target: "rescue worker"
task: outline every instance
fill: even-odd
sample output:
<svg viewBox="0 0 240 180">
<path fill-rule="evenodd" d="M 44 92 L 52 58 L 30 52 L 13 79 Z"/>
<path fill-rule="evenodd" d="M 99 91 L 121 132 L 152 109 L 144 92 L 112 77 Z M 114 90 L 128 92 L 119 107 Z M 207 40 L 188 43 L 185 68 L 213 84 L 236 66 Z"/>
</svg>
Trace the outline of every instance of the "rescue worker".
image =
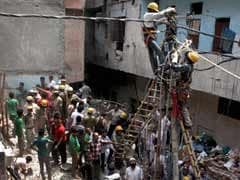
<svg viewBox="0 0 240 180">
<path fill-rule="evenodd" d="M 148 10 L 149 11 L 144 14 L 144 20 L 146 21 L 150 21 L 157 20 L 160 22 L 144 22 L 143 31 L 144 35 L 145 43 L 148 47 L 151 65 L 152 67 L 153 73 L 156 73 L 158 66 L 163 63 L 163 54 L 161 49 L 156 41 L 157 27 L 157 25 L 164 21 L 165 19 L 164 17 L 170 14 L 172 14 L 176 13 L 176 9 L 171 7 L 168 8 L 161 11 L 159 11 L 159 7 L 157 3 L 153 2 L 150 2 L 147 7 Z"/>
<path fill-rule="evenodd" d="M 124 143 L 123 135 L 123 131 L 124 131 L 121 125 L 117 125 L 119 126 L 116 126 L 113 136 L 114 148 L 117 153 L 116 155 L 115 153 L 115 166 L 119 171 L 123 166 L 123 161 L 121 153 L 123 152 L 122 147 L 122 146 Z M 110 150 L 110 154 L 109 156 L 111 157 L 112 150 L 111 152 Z"/>
<path fill-rule="evenodd" d="M 192 127 L 192 123 L 188 109 L 187 105 L 189 97 L 190 97 L 190 93 L 189 93 L 191 81 L 192 81 L 192 73 L 194 69 L 194 63 L 195 63 L 199 60 L 199 56 L 197 52 L 191 51 L 189 51 L 185 53 L 185 55 L 184 60 L 182 64 L 173 64 L 171 65 L 172 69 L 176 72 L 180 72 L 180 76 L 177 82 L 177 98 L 180 109 L 182 113 L 184 124 L 186 128 L 190 128 Z"/>
<path fill-rule="evenodd" d="M 127 121 L 128 116 L 126 112 L 121 112 L 120 116 L 119 117 L 118 123 L 117 124 L 122 126 L 125 131 L 127 129 L 129 124 L 128 119 Z"/>
<path fill-rule="evenodd" d="M 37 110 L 39 110 L 39 106 L 34 102 L 34 98 L 31 96 L 27 96 L 26 98 L 26 102 L 23 107 L 24 113 L 25 116 L 28 112 L 28 107 L 31 106 L 32 106 L 33 113 L 36 114 Z"/>
<path fill-rule="evenodd" d="M 37 112 L 36 117 L 35 132 L 39 132 L 40 129 L 45 129 L 46 123 L 48 122 L 47 113 L 48 101 L 46 99 L 42 99 L 40 102 L 40 108 Z"/>
<path fill-rule="evenodd" d="M 34 113 L 33 112 L 33 106 L 28 106 L 27 109 L 27 114 L 23 117 L 25 125 L 26 131 L 27 148 L 27 149 L 31 154 L 31 145 L 34 139 L 35 134 L 34 129 L 34 124 L 36 120 L 36 117 Z"/>
<path fill-rule="evenodd" d="M 88 108 L 87 113 L 87 114 L 83 119 L 83 124 L 85 128 L 91 128 L 92 131 L 94 131 L 97 121 L 96 117 L 93 115 L 94 111 L 95 111 L 94 108 L 90 108 L 92 107 Z"/>
</svg>

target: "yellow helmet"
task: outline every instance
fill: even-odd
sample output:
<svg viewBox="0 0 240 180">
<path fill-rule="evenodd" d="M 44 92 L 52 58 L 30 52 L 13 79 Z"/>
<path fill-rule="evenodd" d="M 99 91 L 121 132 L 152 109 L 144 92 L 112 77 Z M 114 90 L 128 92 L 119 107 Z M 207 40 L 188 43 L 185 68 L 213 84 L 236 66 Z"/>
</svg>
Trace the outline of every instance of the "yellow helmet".
<svg viewBox="0 0 240 180">
<path fill-rule="evenodd" d="M 88 108 L 87 112 L 90 114 L 93 114 L 94 110 L 94 108 L 90 108 L 92 107 Z"/>
<path fill-rule="evenodd" d="M 150 2 L 147 7 L 147 8 L 156 12 L 159 12 L 159 7 L 157 3 L 155 2 Z"/>
<path fill-rule="evenodd" d="M 119 126 L 116 126 L 115 131 L 123 131 L 123 129 L 121 125 L 117 125 Z"/>
<path fill-rule="evenodd" d="M 47 107 L 48 105 L 48 101 L 46 99 L 42 99 L 40 103 L 42 107 Z"/>
<path fill-rule="evenodd" d="M 59 85 L 59 90 L 65 90 L 65 85 Z"/>
<path fill-rule="evenodd" d="M 27 96 L 26 99 L 28 101 L 33 101 L 33 97 L 31 96 Z"/>
<path fill-rule="evenodd" d="M 195 51 L 189 51 L 187 54 L 188 59 L 193 63 L 196 63 L 199 59 L 200 58 L 198 53 Z"/>
<path fill-rule="evenodd" d="M 121 112 L 120 117 L 122 119 L 126 119 L 127 117 L 127 113 L 123 112 Z"/>
</svg>

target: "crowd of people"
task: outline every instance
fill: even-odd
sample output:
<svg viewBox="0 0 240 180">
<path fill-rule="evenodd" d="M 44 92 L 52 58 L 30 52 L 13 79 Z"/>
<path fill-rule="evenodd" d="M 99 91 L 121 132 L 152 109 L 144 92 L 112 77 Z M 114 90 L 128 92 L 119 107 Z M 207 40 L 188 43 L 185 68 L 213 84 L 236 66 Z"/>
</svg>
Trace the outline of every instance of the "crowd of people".
<svg viewBox="0 0 240 180">
<path fill-rule="evenodd" d="M 17 138 L 17 142 L 20 158 L 24 155 L 31 155 L 36 149 L 38 156 L 41 177 L 45 180 L 47 174 L 48 180 L 52 180 L 52 173 L 51 169 L 52 165 L 60 167 L 67 163 L 67 157 L 71 156 L 72 172 L 72 177 L 77 179 L 80 178 L 92 180 L 98 180 L 104 175 L 111 175 L 118 171 L 122 171 L 123 178 L 130 180 L 139 180 L 143 179 L 142 169 L 138 166 L 135 158 L 129 158 L 128 168 L 123 163 L 123 159 L 115 159 L 115 153 L 119 152 L 118 147 L 123 141 L 123 135 L 129 124 L 128 117 L 128 113 L 126 109 L 120 105 L 116 103 L 114 108 L 109 108 L 107 104 L 103 104 L 104 110 L 99 111 L 94 105 L 94 100 L 91 95 L 92 93 L 90 87 L 83 83 L 82 87 L 76 91 L 68 84 L 66 79 L 63 75 L 57 83 L 52 76 L 49 76 L 49 80 L 48 84 L 43 76 L 40 79 L 40 84 L 28 91 L 24 90 L 24 83 L 21 82 L 18 89 L 20 93 L 16 97 L 13 92 L 9 92 L 9 96 L 6 102 L 6 107 L 9 118 L 13 125 L 12 136 Z M 43 171 L 46 166 L 46 172 Z"/>
</svg>

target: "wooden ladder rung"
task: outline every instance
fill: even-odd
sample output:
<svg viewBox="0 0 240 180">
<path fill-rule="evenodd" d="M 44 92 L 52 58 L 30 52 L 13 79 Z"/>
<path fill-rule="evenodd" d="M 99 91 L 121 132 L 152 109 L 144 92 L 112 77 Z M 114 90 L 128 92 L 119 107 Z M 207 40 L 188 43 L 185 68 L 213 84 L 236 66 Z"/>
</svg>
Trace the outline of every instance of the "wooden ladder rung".
<svg viewBox="0 0 240 180">
<path fill-rule="evenodd" d="M 144 101 L 142 101 L 141 104 L 148 105 L 154 107 L 157 105 L 155 104 L 154 104 Z"/>
<path fill-rule="evenodd" d="M 135 122 L 140 123 L 144 123 L 144 121 L 138 120 L 138 119 L 133 117 L 132 122 L 131 120 L 131 124 Z"/>
<path fill-rule="evenodd" d="M 139 131 L 128 129 L 130 130 L 126 130 L 126 134 L 129 133 L 135 134 L 139 134 Z"/>
<path fill-rule="evenodd" d="M 156 99 L 160 100 L 161 98 L 153 96 L 149 96 L 146 98 L 154 99 Z"/>
<path fill-rule="evenodd" d="M 153 110 L 146 109 L 142 108 L 140 108 L 136 110 L 141 111 L 152 112 Z"/>
</svg>

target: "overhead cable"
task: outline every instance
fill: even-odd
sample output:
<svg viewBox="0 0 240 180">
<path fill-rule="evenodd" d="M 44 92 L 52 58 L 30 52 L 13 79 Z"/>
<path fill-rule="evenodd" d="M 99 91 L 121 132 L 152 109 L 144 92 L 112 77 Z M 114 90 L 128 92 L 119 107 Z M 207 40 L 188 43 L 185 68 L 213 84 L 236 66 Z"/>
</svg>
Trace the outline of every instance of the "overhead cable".
<svg viewBox="0 0 240 180">
<path fill-rule="evenodd" d="M 235 78 L 239 80 L 240 80 L 240 76 L 239 76 L 224 68 L 216 63 L 213 62 L 209 59 L 204 56 L 200 55 L 199 55 L 201 59 L 202 59 L 207 62 L 213 65 L 219 69 L 225 72 Z"/>
<path fill-rule="evenodd" d="M 240 59 L 236 58 L 231 58 L 229 59 L 228 59 L 221 61 L 215 64 L 219 65 L 222 64 L 229 62 L 235 61 L 238 60 L 239 62 Z M 204 68 L 194 68 L 195 71 L 205 71 L 210 70 L 216 67 L 214 66 L 216 65 L 214 65 Z"/>
<path fill-rule="evenodd" d="M 0 16 L 8 17 L 23 18 L 36 18 L 55 19 L 65 19 L 80 20 L 103 21 L 113 21 L 132 22 L 142 22 L 140 23 L 147 22 L 156 22 L 156 23 L 160 22 L 163 24 L 169 24 L 166 22 L 161 21 L 163 20 L 145 20 L 137 18 L 122 18 L 104 17 L 96 17 L 78 16 L 62 16 L 56 15 L 58 16 L 52 15 L 33 14 L 18 14 L 10 13 L 0 12 Z M 184 29 L 194 32 L 195 32 L 208 36 L 232 42 L 237 43 L 239 44 L 240 42 L 235 40 L 230 39 L 220 36 L 204 32 L 179 24 L 175 27 L 179 28 Z M 182 18 L 188 18 L 185 16 L 177 16 L 175 17 L 179 19 Z"/>
</svg>

